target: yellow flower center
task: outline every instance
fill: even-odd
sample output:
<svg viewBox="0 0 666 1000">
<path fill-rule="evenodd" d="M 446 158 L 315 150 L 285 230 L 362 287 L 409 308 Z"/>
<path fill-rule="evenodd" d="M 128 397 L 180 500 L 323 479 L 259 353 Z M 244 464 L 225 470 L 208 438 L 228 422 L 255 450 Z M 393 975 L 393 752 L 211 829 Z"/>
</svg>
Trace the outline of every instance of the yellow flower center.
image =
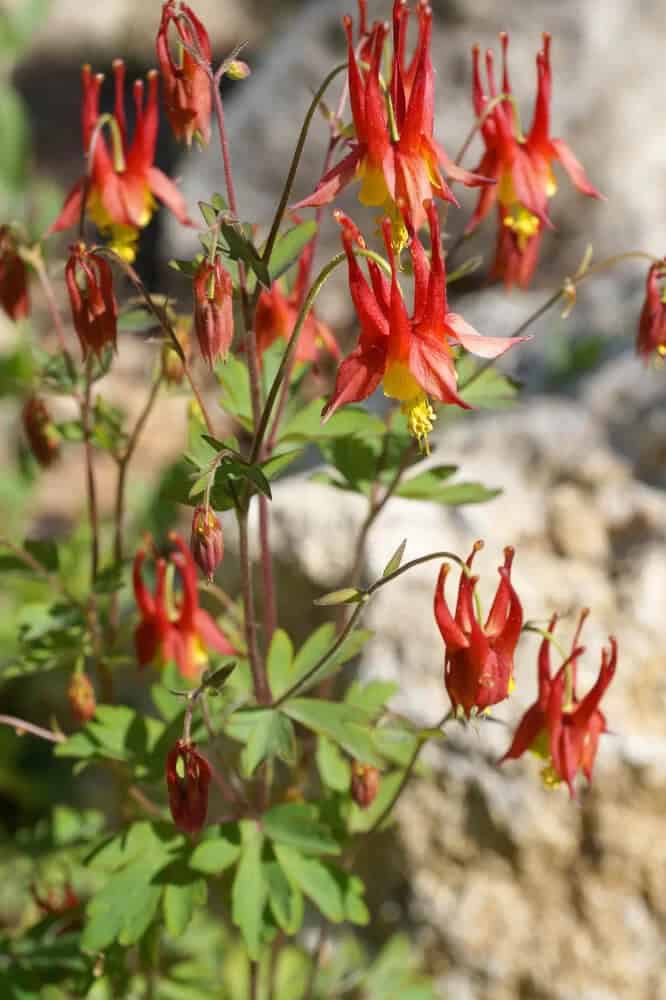
<svg viewBox="0 0 666 1000">
<path fill-rule="evenodd" d="M 132 263 L 136 256 L 136 246 L 139 235 L 139 228 L 145 227 L 151 219 L 155 206 L 155 202 L 148 188 L 146 188 L 144 207 L 139 219 L 138 227 L 125 225 L 114 221 L 107 211 L 102 202 L 97 191 L 93 190 L 87 201 L 87 214 L 100 231 L 110 248 L 128 263 Z"/>
<path fill-rule="evenodd" d="M 562 781 L 561 777 L 556 773 L 551 763 L 549 763 L 540 771 L 540 777 L 545 788 L 552 789 L 558 787 Z"/>
<path fill-rule="evenodd" d="M 521 252 L 525 251 L 529 239 L 538 233 L 540 225 L 540 220 L 520 203 L 516 203 L 512 214 L 508 215 L 504 218 L 504 225 L 513 231 L 517 238 L 519 248 Z"/>
</svg>

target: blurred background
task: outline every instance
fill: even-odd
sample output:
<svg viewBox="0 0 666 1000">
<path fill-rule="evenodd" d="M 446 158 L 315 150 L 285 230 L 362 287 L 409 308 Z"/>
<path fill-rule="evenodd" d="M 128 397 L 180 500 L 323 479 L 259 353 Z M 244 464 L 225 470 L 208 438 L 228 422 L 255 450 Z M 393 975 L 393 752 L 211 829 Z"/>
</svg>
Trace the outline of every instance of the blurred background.
<svg viewBox="0 0 666 1000">
<path fill-rule="evenodd" d="M 510 735 L 500 723 L 457 728 L 427 758 L 431 774 L 417 781 L 400 806 L 399 830 L 370 861 L 379 905 L 374 937 L 405 926 L 421 947 L 443 997 L 455 1000 L 600 1000 L 666 997 L 666 656 L 662 639 L 666 582 L 666 398 L 663 369 L 640 364 L 633 350 L 645 279 L 645 263 L 630 260 L 580 288 L 577 306 L 566 321 L 552 310 L 533 327 L 534 342 L 511 352 L 506 365 L 524 388 L 511 409 L 440 419 L 434 461 L 461 464 L 464 477 L 504 491 L 489 504 L 458 509 L 396 499 L 370 536 L 367 578 L 375 577 L 404 536 L 412 557 L 435 547 L 466 552 L 476 537 L 487 543 L 478 561 L 484 600 L 494 591 L 503 546 L 516 545 L 515 582 L 528 618 L 543 619 L 555 609 L 565 615 L 563 638 L 572 631 L 576 608 L 590 606 L 583 687 L 597 676 L 602 642 L 613 632 L 620 643 L 620 668 L 605 705 L 612 732 L 603 740 L 593 787 L 572 804 L 563 790 L 545 791 L 533 760 L 495 767 Z M 470 46 L 496 47 L 499 30 L 509 31 L 511 78 L 525 126 L 531 117 L 541 31 L 553 33 L 552 133 L 567 139 L 607 203 L 579 196 L 563 174 L 550 210 L 557 229 L 547 234 L 532 289 L 509 295 L 486 281 L 496 233 L 493 217 L 457 252 L 456 266 L 472 255 L 483 255 L 483 267 L 450 290 L 454 309 L 485 334 L 508 335 L 575 269 L 591 243 L 596 260 L 632 249 L 662 254 L 666 244 L 666 138 L 663 127 L 665 5 L 614 0 L 582 5 L 571 0 L 435 0 L 436 138 L 454 157 L 472 124 Z M 162 5 L 156 0 L 108 0 L 84 4 L 67 0 L 4 0 L 0 5 L 0 221 L 27 217 L 37 236 L 57 214 L 63 194 L 81 173 L 80 64 L 107 72 L 118 55 L 128 63 L 128 83 L 154 65 L 154 39 Z M 241 41 L 253 73 L 247 81 L 225 84 L 224 96 L 241 217 L 265 227 L 277 199 L 305 110 L 325 71 L 345 57 L 340 18 L 352 5 L 346 0 L 199 0 L 192 5 L 209 30 L 218 60 Z M 303 620 L 303 601 L 342 582 L 355 557 L 352 540 L 365 514 L 361 498 L 330 491 L 301 470 L 276 488 L 274 540 L 280 566 L 280 601 L 287 623 L 300 638 L 322 615 Z M 398 710 L 431 724 L 445 709 L 441 641 L 429 614 L 436 569 L 429 567 L 381 594 L 368 615 L 377 634 L 359 666 L 364 675 L 399 681 Z M 16 459 L 17 402 L 3 387 L 0 508 L 6 530 L 21 538 L 71 534 L 85 505 L 81 471 L 76 456 L 36 479 L 24 476 Z M 38 818 L 62 797 L 70 770 L 53 765 L 49 747 L 0 729 L 0 806 L 9 832 Z M 183 515 L 157 501 L 160 470 L 182 450 L 186 435 L 185 399 L 167 395 L 153 416 L 135 465 L 131 497 L 140 527 Z M 196 240 L 160 211 L 142 238 L 138 269 L 151 290 L 170 293 L 187 308 L 188 288 L 167 262 L 196 252 Z M 191 206 L 224 185 L 217 147 L 185 153 L 175 145 L 163 121 L 156 162 L 180 182 Z M 140 407 L 155 347 L 127 334 L 103 394 L 132 414 Z M 19 682 L 2 687 L 2 707 L 38 721 L 59 710 L 60 678 L 40 686 Z M 537 637 L 522 641 L 515 696 L 496 715 L 513 724 L 534 695 Z M 320 297 L 322 314 L 348 344 L 354 332 L 354 317 L 341 270 Z M 323 119 L 313 128 L 297 180 L 296 198 L 311 191 L 321 171 L 328 133 Z M 10 656 L 20 612 L 15 591 L 0 597 L 0 640 Z M 463 230 L 475 196 L 457 188 L 462 208 L 447 215 L 449 246 Z M 325 213 L 318 253 L 322 261 L 338 250 L 337 229 Z M 14 358 L 16 329 L 1 321 L 0 349 Z M 233 525 L 225 514 L 228 547 L 224 578 L 233 584 Z M 370 0 L 370 16 L 390 17 L 389 0 Z M 110 497 L 111 468 L 99 463 L 101 493 Z M 362 220 L 352 189 L 341 205 Z M 475 167 L 482 149 L 477 139 L 464 166 Z M 54 250 L 52 271 L 60 294 L 63 288 Z"/>
</svg>

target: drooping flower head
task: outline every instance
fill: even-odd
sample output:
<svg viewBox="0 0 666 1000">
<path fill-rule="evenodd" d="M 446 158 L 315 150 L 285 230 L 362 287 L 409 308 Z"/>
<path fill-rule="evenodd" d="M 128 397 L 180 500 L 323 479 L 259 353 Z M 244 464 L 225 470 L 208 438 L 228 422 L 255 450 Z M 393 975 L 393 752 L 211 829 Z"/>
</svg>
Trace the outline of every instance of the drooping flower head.
<svg viewBox="0 0 666 1000">
<path fill-rule="evenodd" d="M 233 338 L 233 285 L 231 277 L 227 270 L 223 268 L 218 256 L 212 265 L 207 259 L 201 260 L 193 279 L 194 315 L 194 326 L 202 355 L 211 369 L 219 357 L 225 358 L 231 346 Z"/>
<path fill-rule="evenodd" d="M 42 398 L 33 394 L 24 403 L 21 416 L 23 428 L 31 451 L 38 463 L 43 467 L 48 467 L 58 459 L 60 453 L 61 435 L 53 421 L 46 404 Z"/>
<path fill-rule="evenodd" d="M 175 826 L 184 833 L 195 834 L 201 830 L 206 820 L 211 769 L 206 759 L 198 752 L 194 743 L 179 739 L 167 756 L 166 767 L 166 778 L 170 809 Z"/>
<path fill-rule="evenodd" d="M 147 554 L 145 548 L 139 549 L 134 560 L 133 577 L 134 592 L 141 619 L 135 631 L 135 642 L 137 657 L 140 667 L 153 663 L 160 667 L 171 661 L 175 662 L 181 674 L 187 678 L 196 678 L 208 662 L 208 650 L 212 649 L 223 655 L 233 654 L 236 650 L 208 613 L 199 607 L 196 568 L 191 552 L 182 538 L 172 532 L 170 539 L 175 547 L 168 560 L 178 573 L 181 583 L 181 595 L 175 596 L 167 581 L 168 563 L 163 557 L 155 560 L 155 588 L 153 594 L 148 590 L 143 579 L 143 567 Z"/>
<path fill-rule="evenodd" d="M 466 231 L 471 232 L 487 215 L 494 203 L 498 203 L 499 227 L 493 277 L 504 280 L 505 285 L 527 287 L 536 266 L 543 227 L 551 225 L 548 215 L 548 201 L 558 190 L 551 164 L 558 160 L 578 190 L 591 197 L 603 197 L 590 183 L 582 166 L 566 143 L 550 137 L 550 111 L 552 84 L 549 35 L 544 33 L 542 50 L 537 54 L 537 91 L 532 124 L 527 136 L 523 136 L 517 119 L 507 66 L 508 34 L 501 33 L 503 62 L 501 90 L 496 87 L 493 54 L 489 49 L 486 55 L 487 92 L 482 83 L 479 46 L 473 48 L 473 106 L 478 119 L 486 115 L 480 128 L 485 150 L 477 169 L 479 173 L 496 180 L 496 185 L 484 187 Z M 504 100 L 496 100 L 502 95 L 507 95 Z"/>
<path fill-rule="evenodd" d="M 432 251 L 430 262 L 416 234 L 412 237 L 409 248 L 413 266 L 415 286 L 413 316 L 409 316 L 399 285 L 390 222 L 385 220 L 383 230 L 392 273 L 390 283 L 375 261 L 368 259 L 369 285 L 354 251 L 356 246 L 364 248 L 365 242 L 355 225 L 339 211 L 336 216 L 342 227 L 342 239 L 348 262 L 350 292 L 361 326 L 358 345 L 339 367 L 334 392 L 323 414 L 325 420 L 344 404 L 366 399 L 382 381 L 385 395 L 400 401 L 402 410 L 407 416 L 410 431 L 425 450 L 435 416 L 429 399 L 470 408 L 457 393 L 457 379 L 451 345 L 458 345 L 484 358 L 498 357 L 521 339 L 482 337 L 459 315 L 448 310 L 445 265 L 441 249 L 439 222 L 434 204 L 430 200 L 424 207 L 429 221 Z"/>
<path fill-rule="evenodd" d="M 104 75 L 93 74 L 90 65 L 85 65 L 82 70 L 83 97 L 82 120 L 84 153 L 88 160 L 88 175 L 81 178 L 70 191 L 60 214 L 48 232 L 56 232 L 66 229 L 79 222 L 84 196 L 86 214 L 96 225 L 113 250 L 127 261 L 134 260 L 139 230 L 148 225 L 155 209 L 155 197 L 164 203 L 184 225 L 190 222 L 183 197 L 174 184 L 154 163 L 158 126 L 158 75 L 156 70 L 150 71 L 147 77 L 148 94 L 144 103 L 144 84 L 141 79 L 134 82 L 135 125 L 132 143 L 128 140 L 124 101 L 125 66 L 120 59 L 113 63 L 115 90 L 115 104 L 113 115 L 99 115 L 99 97 Z M 110 143 L 103 132 L 108 127 Z"/>
<path fill-rule="evenodd" d="M 218 517 L 209 505 L 201 504 L 194 509 L 191 528 L 191 539 L 190 546 L 193 557 L 197 565 L 208 581 L 212 580 L 217 569 L 223 559 L 224 551 L 224 545 L 222 527 Z"/>
<path fill-rule="evenodd" d="M 259 358 L 278 339 L 290 340 L 302 304 L 308 289 L 313 243 L 306 247 L 299 260 L 296 280 L 291 291 L 286 295 L 279 281 L 274 281 L 269 289 L 263 289 L 258 298 L 255 316 L 255 332 Z M 315 310 L 311 309 L 301 329 L 295 356 L 296 362 L 316 364 L 323 351 L 337 360 L 341 354 L 333 332 L 328 325 L 317 317 Z"/>
<path fill-rule="evenodd" d="M 15 235 L 10 226 L 2 225 L 0 229 L 0 305 L 9 318 L 16 321 L 28 315 L 29 311 L 29 301 L 27 285 L 27 267 L 18 252 L 18 245 Z"/>
<path fill-rule="evenodd" d="M 203 146 L 208 145 L 211 133 L 211 82 L 205 68 L 201 65 L 188 49 L 196 50 L 206 63 L 211 63 L 211 47 L 208 33 L 189 5 L 175 0 L 167 0 L 163 7 L 161 21 L 156 40 L 157 56 L 164 88 L 164 100 L 167 117 L 176 138 L 190 146 L 194 137 Z M 174 59 L 169 42 L 169 29 L 173 25 L 177 35 L 178 57 Z"/>
<path fill-rule="evenodd" d="M 466 570 L 461 570 L 455 615 L 451 614 L 445 596 L 445 583 L 451 566 L 447 563 L 442 564 L 435 592 L 434 605 L 435 618 L 446 647 L 444 673 L 445 685 L 455 713 L 461 712 L 468 718 L 504 700 L 511 692 L 513 685 L 513 658 L 522 628 L 523 616 L 521 602 L 511 582 L 511 570 L 515 550 L 507 546 L 503 566 L 499 567 L 500 580 L 494 600 L 484 625 L 478 619 L 474 601 L 474 589 L 479 577 L 472 576 L 471 569 L 475 555 L 482 548 L 483 542 L 476 542 L 466 562 Z"/>
<path fill-rule="evenodd" d="M 484 184 L 485 179 L 462 169 L 452 162 L 434 137 L 434 77 L 431 57 L 432 11 L 427 0 L 417 2 L 418 37 L 411 61 L 406 56 L 407 29 L 410 12 L 407 0 L 395 0 L 393 10 L 393 51 L 390 80 L 384 85 L 381 74 L 383 49 L 387 34 L 386 26 L 378 21 L 367 34 L 364 6 L 361 10 L 361 38 L 355 45 L 351 17 L 343 19 L 348 45 L 348 87 L 355 134 L 349 154 L 323 176 L 314 193 L 295 207 L 326 205 L 354 178 L 360 180 L 359 200 L 365 205 L 378 207 L 392 220 L 394 245 L 399 248 L 407 243 L 408 231 L 420 229 L 426 222 L 424 201 L 434 198 L 458 204 L 441 172 L 469 186 Z"/>
<path fill-rule="evenodd" d="M 118 308 L 113 289 L 112 272 L 108 261 L 98 253 L 89 250 L 84 243 L 71 245 L 65 271 L 65 279 L 72 311 L 73 323 L 80 342 L 84 361 L 91 351 L 99 357 L 107 345 L 116 347 Z"/>
<path fill-rule="evenodd" d="M 655 353 L 661 357 L 666 356 L 666 258 L 652 264 L 647 274 L 645 298 L 641 313 L 636 348 L 639 355 L 647 360 Z"/>
<path fill-rule="evenodd" d="M 591 781 L 600 735 L 607 731 L 605 717 L 599 708 L 600 702 L 614 675 L 617 664 L 617 644 L 613 636 L 609 638 L 610 648 L 602 650 L 601 666 L 596 682 L 582 699 L 578 698 L 576 690 L 577 663 L 584 650 L 578 643 L 581 629 L 587 615 L 585 610 L 580 617 L 570 654 L 554 676 L 551 669 L 549 637 L 543 637 L 538 658 L 538 696 L 536 701 L 526 712 L 518 726 L 511 745 L 501 761 L 518 758 L 528 750 L 545 760 L 542 776 L 545 784 L 550 787 L 565 781 L 572 797 L 575 797 L 574 779 L 581 770 L 587 780 Z M 557 615 L 553 615 L 547 632 L 552 636 L 557 620 Z"/>
</svg>

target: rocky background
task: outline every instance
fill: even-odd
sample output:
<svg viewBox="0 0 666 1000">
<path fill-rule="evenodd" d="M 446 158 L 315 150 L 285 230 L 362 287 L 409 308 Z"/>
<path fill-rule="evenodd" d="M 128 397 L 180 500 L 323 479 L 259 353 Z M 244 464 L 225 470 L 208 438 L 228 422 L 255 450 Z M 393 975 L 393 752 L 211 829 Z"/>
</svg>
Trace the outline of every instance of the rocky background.
<svg viewBox="0 0 666 1000">
<path fill-rule="evenodd" d="M 465 552 L 479 536 L 487 543 L 478 560 L 486 599 L 494 589 L 503 546 L 516 545 L 515 581 L 529 619 L 569 612 L 561 634 L 573 628 L 574 608 L 590 606 L 582 687 L 596 677 L 602 644 L 612 632 L 620 643 L 620 669 L 605 704 L 613 733 L 603 740 L 593 787 L 572 804 L 563 790 L 544 791 L 532 759 L 496 768 L 495 761 L 508 745 L 509 731 L 502 723 L 450 728 L 450 738 L 427 757 L 431 776 L 417 780 L 399 808 L 399 841 L 387 836 L 376 879 L 390 896 L 373 933 L 407 922 L 422 946 L 444 996 L 456 1000 L 659 1000 L 666 995 L 666 657 L 663 640 L 666 575 L 666 389 L 663 370 L 647 370 L 634 358 L 632 345 L 642 293 L 644 264 L 630 262 L 582 288 L 575 312 L 565 323 L 553 312 L 534 326 L 535 343 L 512 353 L 510 364 L 526 386 L 520 402 L 510 411 L 449 422 L 436 437 L 434 461 L 460 463 L 464 477 L 502 488 L 502 495 L 487 505 L 453 510 L 402 500 L 393 501 L 371 535 L 366 575 L 372 579 L 404 536 L 411 556 L 439 547 Z M 492 44 L 500 28 L 511 31 L 511 77 L 525 120 L 529 122 L 540 31 L 553 32 L 554 84 L 553 131 L 569 141 L 609 204 L 582 199 L 564 178 L 551 210 L 558 229 L 547 237 L 534 291 L 509 297 L 474 278 L 454 305 L 484 333 L 508 334 L 575 268 L 589 242 L 598 258 L 633 248 L 663 253 L 666 194 L 666 139 L 663 128 L 665 5 L 625 0 L 505 2 L 434 0 L 439 139 L 454 155 L 470 126 L 470 46 Z M 254 75 L 229 89 L 227 111 L 242 213 L 265 223 L 276 200 L 309 95 L 343 51 L 339 19 L 352 0 L 285 4 L 253 0 L 200 0 L 195 6 L 210 28 L 219 54 L 245 39 Z M 39 167 L 68 183 L 80 170 L 70 153 L 78 108 L 76 65 L 84 54 L 100 64 L 128 52 L 137 68 L 148 65 L 160 4 L 114 0 L 88 5 L 56 0 L 17 81 L 34 109 Z M 395 707 L 430 724 L 445 710 L 442 645 L 429 612 L 436 571 L 431 565 L 381 592 L 367 615 L 377 633 L 360 666 L 364 675 L 399 680 L 402 692 Z M 275 542 L 283 567 L 282 604 L 340 585 L 353 559 L 352 531 L 363 520 L 363 502 L 313 483 L 306 472 L 282 482 L 275 497 Z M 182 401 L 170 398 L 155 415 L 138 468 L 150 469 L 180 443 L 172 429 L 182 426 Z M 214 147 L 182 158 L 175 167 L 191 200 L 223 185 Z M 517 693 L 496 715 L 512 725 L 534 694 L 537 636 L 525 636 L 517 663 Z M 115 393 L 131 409 L 146 355 L 139 344 L 121 350 Z M 192 249 L 185 235 L 164 220 L 148 268 L 165 282 L 164 261 Z M 320 169 L 327 136 L 323 122 L 314 130 L 298 179 L 297 196 L 307 194 Z M 46 475 L 38 512 L 60 516 L 71 511 L 71 492 L 56 473 Z M 352 324 L 352 310 L 341 279 L 327 288 L 321 310 L 342 332 Z M 463 212 L 448 212 L 450 236 L 461 231 L 472 199 L 460 191 Z M 492 222 L 470 244 L 469 253 L 492 253 Z M 44 88 L 59 70 L 68 84 L 45 103 Z M 330 223 L 319 248 L 322 257 L 338 248 Z M 373 0 L 370 13 L 388 15 L 388 4 Z"/>
</svg>

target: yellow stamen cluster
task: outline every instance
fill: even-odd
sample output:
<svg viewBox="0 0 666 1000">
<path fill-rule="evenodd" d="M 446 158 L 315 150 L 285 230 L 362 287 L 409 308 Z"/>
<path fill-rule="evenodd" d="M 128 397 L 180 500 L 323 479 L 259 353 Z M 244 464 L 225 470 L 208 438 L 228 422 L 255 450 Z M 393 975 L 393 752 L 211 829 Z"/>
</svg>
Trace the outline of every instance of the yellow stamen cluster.
<svg viewBox="0 0 666 1000">
<path fill-rule="evenodd" d="M 155 208 L 155 201 L 147 188 L 144 208 L 137 227 L 115 222 L 108 213 L 96 191 L 93 190 L 88 198 L 86 208 L 88 216 L 97 227 L 108 244 L 109 248 L 128 263 L 132 263 L 136 256 L 136 247 L 139 236 L 139 228 L 143 228 L 149 223 Z"/>
<path fill-rule="evenodd" d="M 540 219 L 519 203 L 515 204 L 512 214 L 505 216 L 504 221 L 504 225 L 511 229 L 517 238 L 519 248 L 521 252 L 525 251 L 529 239 L 538 233 L 540 225 Z"/>
<path fill-rule="evenodd" d="M 562 780 L 553 768 L 552 763 L 548 763 L 540 772 L 540 777 L 545 788 L 552 789 L 557 787 L 560 785 Z"/>
<path fill-rule="evenodd" d="M 432 431 L 436 415 L 428 399 L 423 393 L 415 398 L 401 403 L 401 410 L 407 417 L 409 433 L 417 440 L 422 452 L 427 455 L 430 453 L 428 435 Z"/>
</svg>

